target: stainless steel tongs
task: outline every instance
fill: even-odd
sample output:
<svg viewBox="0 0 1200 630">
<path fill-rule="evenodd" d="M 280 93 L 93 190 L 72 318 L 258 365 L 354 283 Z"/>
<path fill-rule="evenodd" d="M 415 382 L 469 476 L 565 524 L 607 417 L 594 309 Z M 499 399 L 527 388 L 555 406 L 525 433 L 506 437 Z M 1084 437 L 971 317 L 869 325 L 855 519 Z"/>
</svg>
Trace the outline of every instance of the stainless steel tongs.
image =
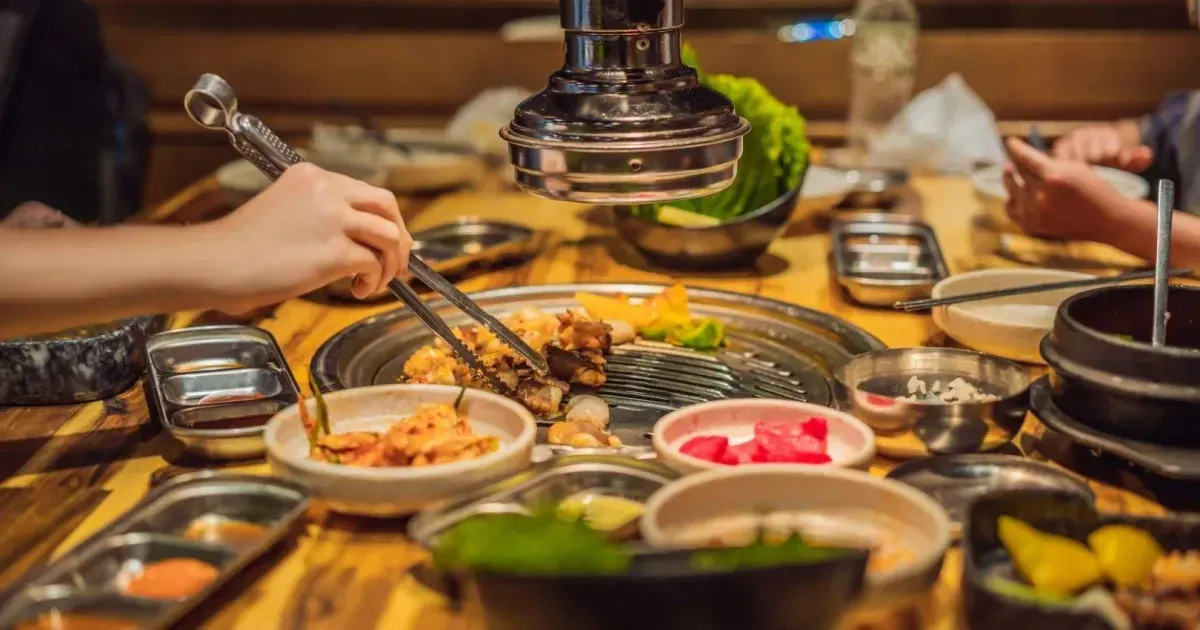
<svg viewBox="0 0 1200 630">
<path fill-rule="evenodd" d="M 259 118 L 238 112 L 236 95 L 228 83 L 216 75 L 204 74 L 184 97 L 184 107 L 191 118 L 204 127 L 227 131 L 233 145 L 244 157 L 272 180 L 277 179 L 290 166 L 305 160 L 275 134 Z M 519 354 L 541 375 L 549 372 L 546 360 L 514 333 L 416 256 L 412 255 L 408 264 L 411 274 L 496 335 Z M 482 366 L 477 357 L 452 332 L 450 327 L 420 299 L 419 295 L 405 282 L 394 278 L 388 285 L 389 290 L 416 314 L 419 319 L 463 360 L 472 371 L 484 377 L 492 388 L 500 392 L 509 392 L 510 388 Z"/>
</svg>

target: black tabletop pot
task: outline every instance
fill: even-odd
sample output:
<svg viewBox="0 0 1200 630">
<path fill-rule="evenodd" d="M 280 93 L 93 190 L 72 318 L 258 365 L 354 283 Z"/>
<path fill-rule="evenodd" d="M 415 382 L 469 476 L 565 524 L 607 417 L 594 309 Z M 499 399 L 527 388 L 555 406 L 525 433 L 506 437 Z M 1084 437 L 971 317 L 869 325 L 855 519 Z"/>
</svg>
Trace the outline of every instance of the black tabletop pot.
<svg viewBox="0 0 1200 630">
<path fill-rule="evenodd" d="M 1154 443 L 1200 447 L 1200 288 L 1179 286 L 1170 288 L 1166 345 L 1158 348 L 1150 345 L 1153 305 L 1153 288 L 1150 284 L 1101 288 L 1071 297 L 1059 307 L 1052 331 L 1041 343 L 1041 353 L 1052 370 L 1053 402 L 1077 422 L 1110 434 Z"/>
<path fill-rule="evenodd" d="M 717 572 L 698 572 L 689 565 L 690 552 L 654 552 L 636 555 L 633 566 L 625 574 L 601 576 L 537 576 L 479 573 L 472 576 L 489 630 L 831 630 L 861 592 L 867 559 L 866 552 L 852 551 L 843 556 L 814 564 Z"/>
</svg>

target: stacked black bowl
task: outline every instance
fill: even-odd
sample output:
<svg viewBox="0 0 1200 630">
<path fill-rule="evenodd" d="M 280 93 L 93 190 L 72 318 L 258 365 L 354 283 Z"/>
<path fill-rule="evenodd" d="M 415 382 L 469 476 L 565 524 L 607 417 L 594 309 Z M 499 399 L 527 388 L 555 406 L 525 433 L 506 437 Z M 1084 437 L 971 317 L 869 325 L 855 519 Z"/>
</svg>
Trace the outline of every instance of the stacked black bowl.
<svg viewBox="0 0 1200 630">
<path fill-rule="evenodd" d="M 1051 378 L 1053 402 L 1076 422 L 1112 436 L 1173 447 L 1200 449 L 1200 287 L 1172 286 L 1169 293 L 1166 344 L 1157 348 L 1150 343 L 1153 313 L 1153 287 L 1149 285 L 1128 285 L 1091 290 L 1068 299 L 1059 308 L 1051 334 L 1041 341 L 1041 354 L 1053 371 Z"/>
</svg>

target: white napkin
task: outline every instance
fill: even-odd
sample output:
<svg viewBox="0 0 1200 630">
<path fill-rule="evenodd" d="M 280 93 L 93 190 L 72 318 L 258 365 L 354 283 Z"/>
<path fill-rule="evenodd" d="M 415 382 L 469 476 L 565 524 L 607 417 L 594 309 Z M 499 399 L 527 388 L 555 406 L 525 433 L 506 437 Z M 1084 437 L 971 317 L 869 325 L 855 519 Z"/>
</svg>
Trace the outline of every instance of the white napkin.
<svg viewBox="0 0 1200 630">
<path fill-rule="evenodd" d="M 940 84 L 917 95 L 893 120 L 872 146 L 869 161 L 893 162 L 902 161 L 910 168 L 923 167 L 946 173 L 969 173 L 976 163 L 1002 163 L 1006 161 L 1006 155 L 996 124 L 994 115 L 982 100 L 966 84 L 960 75 L 952 74 Z"/>
</svg>

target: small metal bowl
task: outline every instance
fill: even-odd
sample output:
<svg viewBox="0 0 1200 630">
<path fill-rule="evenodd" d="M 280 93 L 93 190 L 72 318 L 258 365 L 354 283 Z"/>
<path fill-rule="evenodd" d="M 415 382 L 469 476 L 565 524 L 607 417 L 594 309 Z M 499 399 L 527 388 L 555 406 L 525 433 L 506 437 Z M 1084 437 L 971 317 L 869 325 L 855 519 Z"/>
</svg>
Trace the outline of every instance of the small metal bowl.
<svg viewBox="0 0 1200 630">
<path fill-rule="evenodd" d="M 798 185 L 762 208 L 715 226 L 694 228 L 661 224 L 635 215 L 629 206 L 615 206 L 616 228 L 621 237 L 633 245 L 648 261 L 659 266 L 674 269 L 707 270 L 750 266 L 763 255 L 789 222 L 795 208 L 803 183 L 803 175 Z"/>
<path fill-rule="evenodd" d="M 909 175 L 907 170 L 893 169 L 856 169 L 847 171 L 847 180 L 854 187 L 838 207 L 849 209 L 889 209 L 897 205 L 903 188 L 908 185 Z"/>
<path fill-rule="evenodd" d="M 958 349 L 922 347 L 876 351 L 857 356 L 835 372 L 837 398 L 841 408 L 867 423 L 875 431 L 878 452 L 888 457 L 904 459 L 941 455 L 989 451 L 1008 444 L 1022 426 L 1028 407 L 1029 376 L 1025 368 L 1014 362 L 987 354 Z M 990 402 L 956 403 L 917 402 L 900 399 L 908 394 L 907 383 L 913 377 L 921 378 L 932 387 L 935 382 L 946 383 L 960 377 L 987 393 L 998 395 L 999 399 Z"/>
</svg>

